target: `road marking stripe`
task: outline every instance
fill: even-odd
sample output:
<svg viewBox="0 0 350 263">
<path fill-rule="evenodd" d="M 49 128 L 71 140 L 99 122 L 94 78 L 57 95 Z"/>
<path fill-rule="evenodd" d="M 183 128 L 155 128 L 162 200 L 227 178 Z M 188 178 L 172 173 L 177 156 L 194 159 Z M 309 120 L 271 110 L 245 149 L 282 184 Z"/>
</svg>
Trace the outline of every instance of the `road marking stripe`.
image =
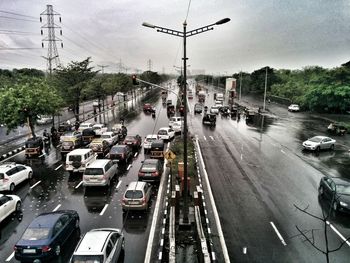
<svg viewBox="0 0 350 263">
<path fill-rule="evenodd" d="M 241 153 L 240 158 L 242 161 L 243 156 Z"/>
<path fill-rule="evenodd" d="M 127 170 L 129 170 L 131 166 L 131 164 L 129 164 L 129 167 L 128 165 Z"/>
<path fill-rule="evenodd" d="M 286 152 L 281 149 L 281 152 L 284 154 L 286 154 Z"/>
<path fill-rule="evenodd" d="M 38 181 L 38 182 L 31 186 L 30 189 L 34 188 L 36 186 L 42 182 L 40 181 Z"/>
<path fill-rule="evenodd" d="M 287 245 L 285 241 L 275 225 L 272 221 L 270 223 L 275 231 L 280 240 L 285 247 Z"/>
<path fill-rule="evenodd" d="M 40 155 L 39 158 L 43 157 L 44 155 L 45 157 L 45 153 L 44 153 Z"/>
<path fill-rule="evenodd" d="M 100 216 L 102 216 L 106 210 L 108 206 L 108 204 L 105 204 L 104 208 L 103 209 L 100 214 Z"/>
<path fill-rule="evenodd" d="M 83 182 L 84 181 L 80 181 L 78 185 L 74 187 L 76 188 L 75 189 L 79 188 Z"/>
<path fill-rule="evenodd" d="M 62 164 L 60 165 L 59 166 L 55 168 L 55 172 L 56 171 L 62 167 L 64 165 Z"/>
<path fill-rule="evenodd" d="M 337 235 L 344 241 L 347 239 L 328 221 L 326 221 L 326 222 Z M 346 243 L 349 247 L 350 246 L 350 242 L 348 241 L 346 241 Z"/>
<path fill-rule="evenodd" d="M 205 135 L 204 137 L 203 135 L 205 142 L 207 140 Z"/>
<path fill-rule="evenodd" d="M 138 153 L 137 151 L 134 156 L 135 158 L 138 154 Z"/>
<path fill-rule="evenodd" d="M 122 182 L 121 180 L 120 180 L 117 185 L 116 188 L 117 190 Z"/>
<path fill-rule="evenodd" d="M 14 252 L 4 261 L 8 262 L 11 261 L 15 254 L 15 252 Z"/>
<path fill-rule="evenodd" d="M 52 211 L 54 212 L 58 210 L 61 206 L 61 204 L 57 205 L 55 209 Z"/>
<path fill-rule="evenodd" d="M 213 136 L 208 136 L 213 140 L 214 140 Z"/>
<path fill-rule="evenodd" d="M 243 254 L 246 254 L 247 252 L 247 247 L 243 247 Z"/>
</svg>

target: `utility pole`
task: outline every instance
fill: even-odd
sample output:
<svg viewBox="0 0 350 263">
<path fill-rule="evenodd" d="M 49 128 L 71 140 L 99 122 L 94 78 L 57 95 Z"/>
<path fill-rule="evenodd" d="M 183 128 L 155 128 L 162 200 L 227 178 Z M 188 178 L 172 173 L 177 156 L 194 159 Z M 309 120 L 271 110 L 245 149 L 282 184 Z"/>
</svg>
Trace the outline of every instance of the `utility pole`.
<svg viewBox="0 0 350 263">
<path fill-rule="evenodd" d="M 98 65 L 96 66 L 101 67 L 101 73 L 104 74 L 104 68 L 109 66 L 107 65 Z"/>
<path fill-rule="evenodd" d="M 147 62 L 147 65 L 148 71 L 152 71 L 152 62 L 150 58 Z"/>
<path fill-rule="evenodd" d="M 265 111 L 266 101 L 267 83 L 268 67 L 267 65 L 266 67 L 265 81 L 264 94 L 263 109 L 263 111 Z"/>
<path fill-rule="evenodd" d="M 239 100 L 241 100 L 241 96 L 242 92 L 241 94 L 242 88 L 242 71 L 241 69 L 240 76 L 240 87 Z"/>
<path fill-rule="evenodd" d="M 43 35 L 43 28 L 47 28 L 48 32 L 48 36 L 41 40 L 44 41 L 48 41 L 48 48 L 47 57 L 42 57 L 47 60 L 47 70 L 51 76 L 52 72 L 52 62 L 53 60 L 56 66 L 57 67 L 61 65 L 59 58 L 59 55 L 57 49 L 56 42 L 59 41 L 61 42 L 61 46 L 63 49 L 63 44 L 61 39 L 57 38 L 55 35 L 55 29 L 58 28 L 60 29 L 60 35 L 62 35 L 62 31 L 60 27 L 56 25 L 54 20 L 54 16 L 59 16 L 59 22 L 61 22 L 61 18 L 59 13 L 55 12 L 52 5 L 47 5 L 47 6 L 46 10 L 41 13 L 40 16 L 40 22 L 42 22 L 42 16 L 46 15 L 47 16 L 46 20 L 46 24 L 44 24 L 41 28 L 41 35 Z M 44 49 L 44 44 L 42 41 L 42 46 Z"/>
</svg>

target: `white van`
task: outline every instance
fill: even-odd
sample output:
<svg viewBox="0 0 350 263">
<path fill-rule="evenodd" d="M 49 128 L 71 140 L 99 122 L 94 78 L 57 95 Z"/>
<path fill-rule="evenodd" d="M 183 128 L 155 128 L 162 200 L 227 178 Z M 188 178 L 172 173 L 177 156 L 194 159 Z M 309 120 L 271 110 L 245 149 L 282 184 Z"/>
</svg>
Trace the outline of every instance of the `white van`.
<svg viewBox="0 0 350 263">
<path fill-rule="evenodd" d="M 117 171 L 117 165 L 112 162 L 112 160 L 108 159 L 99 159 L 91 163 L 90 166 L 85 169 L 83 177 L 83 185 L 86 186 L 109 186 L 112 179 L 116 173 Z"/>
<path fill-rule="evenodd" d="M 87 167 L 93 162 L 97 159 L 97 154 L 96 154 L 91 150 L 93 149 L 75 149 L 67 154 L 66 159 L 66 171 L 69 171 L 70 173 L 77 172 L 84 172 L 86 168 Z"/>
</svg>

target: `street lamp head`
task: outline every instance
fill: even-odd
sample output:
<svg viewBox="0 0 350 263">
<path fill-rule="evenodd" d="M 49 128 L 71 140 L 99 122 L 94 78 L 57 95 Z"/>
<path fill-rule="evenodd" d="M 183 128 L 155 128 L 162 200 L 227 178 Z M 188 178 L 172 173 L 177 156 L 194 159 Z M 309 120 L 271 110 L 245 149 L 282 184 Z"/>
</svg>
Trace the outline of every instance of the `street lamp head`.
<svg viewBox="0 0 350 263">
<path fill-rule="evenodd" d="M 151 28 L 155 28 L 155 25 L 149 24 L 151 23 L 143 22 L 142 25 L 143 26 Z"/>
<path fill-rule="evenodd" d="M 215 25 L 220 25 L 226 23 L 230 21 L 230 18 L 226 18 L 222 19 L 216 22 Z"/>
</svg>

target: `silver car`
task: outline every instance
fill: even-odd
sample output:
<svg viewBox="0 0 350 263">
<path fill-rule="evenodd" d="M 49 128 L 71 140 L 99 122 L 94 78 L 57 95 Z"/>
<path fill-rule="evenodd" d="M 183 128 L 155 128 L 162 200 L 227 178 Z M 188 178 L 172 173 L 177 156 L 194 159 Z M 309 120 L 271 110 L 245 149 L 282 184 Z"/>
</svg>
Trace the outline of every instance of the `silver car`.
<svg viewBox="0 0 350 263">
<path fill-rule="evenodd" d="M 303 148 L 307 150 L 317 151 L 325 149 L 329 149 L 333 150 L 335 146 L 336 140 L 333 139 L 325 136 L 315 136 L 303 142 Z"/>
</svg>

